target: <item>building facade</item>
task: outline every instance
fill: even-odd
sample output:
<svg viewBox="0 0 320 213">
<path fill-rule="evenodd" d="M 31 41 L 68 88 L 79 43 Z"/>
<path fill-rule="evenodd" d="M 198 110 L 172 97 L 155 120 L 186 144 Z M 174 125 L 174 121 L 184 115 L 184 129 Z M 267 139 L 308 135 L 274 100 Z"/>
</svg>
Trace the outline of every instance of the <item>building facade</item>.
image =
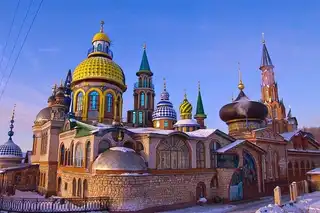
<svg viewBox="0 0 320 213">
<path fill-rule="evenodd" d="M 196 113 L 192 118 L 193 108 L 186 93 L 179 108 L 179 119 L 170 98 L 165 79 L 163 89 L 160 95 L 160 101 L 155 105 L 155 92 L 152 80 L 153 73 L 150 68 L 145 46 L 140 68 L 137 73 L 138 81 L 133 90 L 134 106 L 127 113 L 127 122 L 122 122 L 123 94 L 127 89 L 124 71 L 113 60 L 113 54 L 110 48 L 110 39 L 104 32 L 102 22 L 100 31 L 94 36 L 86 59 L 79 64 L 72 73 L 68 72 L 65 83 L 55 87 L 48 99 L 48 106 L 42 109 L 35 118 L 33 129 L 33 147 L 30 167 L 38 171 L 33 173 L 35 190 L 48 196 L 57 195 L 65 198 L 110 197 L 110 210 L 119 211 L 158 210 L 165 206 L 179 207 L 187 205 L 193 205 L 201 198 L 205 198 L 209 201 L 223 200 L 229 202 L 263 196 L 271 194 L 276 185 L 287 186 L 291 181 L 304 180 L 306 171 L 320 165 L 320 145 L 309 133 L 297 130 L 297 119 L 291 115 L 291 109 L 286 116 L 285 106 L 279 98 L 271 59 L 264 41 L 263 45 L 261 70 L 262 74 L 261 101 L 249 100 L 244 91 L 245 87 L 240 74 L 239 85 L 239 94 L 236 99 L 222 107 L 219 113 L 220 117 L 228 126 L 228 133 L 206 127 L 205 122 L 206 116 L 199 83 Z M 14 177 L 16 173 L 11 173 L 8 169 L 3 176 Z M 21 167 L 20 172 L 26 169 Z"/>
</svg>

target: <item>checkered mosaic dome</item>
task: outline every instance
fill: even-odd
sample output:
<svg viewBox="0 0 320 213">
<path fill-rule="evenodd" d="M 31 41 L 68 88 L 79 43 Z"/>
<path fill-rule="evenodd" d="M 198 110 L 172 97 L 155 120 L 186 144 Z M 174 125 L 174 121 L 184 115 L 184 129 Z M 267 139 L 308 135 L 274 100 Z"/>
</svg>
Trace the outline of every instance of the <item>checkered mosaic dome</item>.
<svg viewBox="0 0 320 213">
<path fill-rule="evenodd" d="M 164 119 L 164 118 L 173 120 L 177 120 L 177 116 L 176 111 L 175 111 L 171 102 L 167 100 L 161 100 L 157 105 L 157 107 L 155 111 L 154 111 L 152 116 L 153 120 Z"/>
<path fill-rule="evenodd" d="M 17 145 L 11 140 L 9 139 L 5 144 L 1 145 L 0 146 L 0 158 L 3 157 L 22 157 L 22 153 L 21 148 Z"/>
</svg>

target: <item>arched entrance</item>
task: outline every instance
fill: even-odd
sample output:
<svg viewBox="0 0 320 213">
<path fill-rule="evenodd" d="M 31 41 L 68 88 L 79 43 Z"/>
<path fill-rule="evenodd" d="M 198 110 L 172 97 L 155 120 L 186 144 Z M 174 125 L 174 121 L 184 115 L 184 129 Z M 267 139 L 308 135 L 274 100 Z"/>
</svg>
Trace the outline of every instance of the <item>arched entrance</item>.
<svg viewBox="0 0 320 213">
<path fill-rule="evenodd" d="M 244 199 L 252 198 L 257 196 L 259 195 L 258 178 L 257 173 L 257 169 L 255 161 L 251 154 L 245 151 L 244 150 L 243 157 L 243 180 L 244 194 Z"/>
<path fill-rule="evenodd" d="M 242 200 L 243 198 L 243 173 L 242 169 L 239 169 L 235 171 L 232 176 L 229 189 L 229 200 L 231 201 Z"/>
<path fill-rule="evenodd" d="M 205 183 L 201 182 L 200 181 L 197 185 L 196 192 L 196 199 L 199 200 L 201 198 L 205 198 L 206 196 L 206 187 Z"/>
</svg>

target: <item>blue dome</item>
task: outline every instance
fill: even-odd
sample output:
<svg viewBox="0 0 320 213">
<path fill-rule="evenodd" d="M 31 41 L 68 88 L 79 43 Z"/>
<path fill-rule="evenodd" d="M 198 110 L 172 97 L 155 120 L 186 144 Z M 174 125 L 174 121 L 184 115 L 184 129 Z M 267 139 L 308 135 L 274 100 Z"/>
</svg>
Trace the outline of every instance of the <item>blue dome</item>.
<svg viewBox="0 0 320 213">
<path fill-rule="evenodd" d="M 0 158 L 6 157 L 8 158 L 13 157 L 11 158 L 20 157 L 22 158 L 22 153 L 21 148 L 12 141 L 12 139 L 9 139 L 7 142 L 2 145 L 0 145 Z"/>
<path fill-rule="evenodd" d="M 169 94 L 165 89 L 161 94 L 161 100 L 158 102 L 157 107 L 153 113 L 152 115 L 152 119 L 155 120 L 164 119 L 177 120 L 177 116 L 176 112 L 173 107 L 173 105 L 169 100 Z"/>
</svg>

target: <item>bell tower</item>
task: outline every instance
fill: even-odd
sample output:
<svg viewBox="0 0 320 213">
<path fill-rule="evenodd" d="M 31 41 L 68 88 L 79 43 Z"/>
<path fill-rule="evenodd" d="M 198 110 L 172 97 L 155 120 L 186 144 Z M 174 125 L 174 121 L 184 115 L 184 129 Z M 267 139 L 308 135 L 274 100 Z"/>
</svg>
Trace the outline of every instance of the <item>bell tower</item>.
<svg viewBox="0 0 320 213">
<path fill-rule="evenodd" d="M 152 127 L 153 123 L 152 122 L 152 114 L 154 110 L 154 99 L 155 95 L 154 86 L 152 82 L 152 78 L 153 74 L 150 68 L 146 51 L 146 46 L 144 43 L 143 50 L 143 54 L 141 63 L 139 71 L 136 74 L 138 78 L 138 82 L 135 83 L 133 92 L 134 100 L 134 109 L 129 111 L 128 110 L 127 123 L 133 125 L 131 126 L 138 127 Z"/>
<path fill-rule="evenodd" d="M 268 114 L 267 118 L 268 120 L 268 124 L 275 132 L 282 133 L 288 131 L 288 123 L 286 117 L 286 110 L 283 101 L 283 99 L 279 99 L 278 89 L 278 85 L 275 79 L 274 70 L 274 66 L 266 46 L 266 42 L 264 38 L 264 34 L 262 34 L 262 55 L 260 68 L 261 72 L 261 102 L 267 106 L 268 110 Z"/>
</svg>

